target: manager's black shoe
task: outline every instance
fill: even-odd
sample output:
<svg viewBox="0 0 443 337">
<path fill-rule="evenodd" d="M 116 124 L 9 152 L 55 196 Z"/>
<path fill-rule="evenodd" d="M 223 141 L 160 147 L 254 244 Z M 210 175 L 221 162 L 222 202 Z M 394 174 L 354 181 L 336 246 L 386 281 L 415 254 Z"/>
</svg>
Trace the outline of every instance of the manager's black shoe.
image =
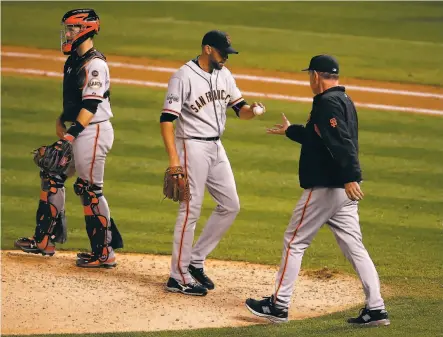
<svg viewBox="0 0 443 337">
<path fill-rule="evenodd" d="M 375 326 L 385 326 L 390 325 L 390 320 L 389 320 L 387 311 L 385 309 L 379 310 L 370 310 L 365 307 L 360 310 L 358 317 L 348 319 L 347 322 L 353 325 L 360 326 L 368 326 L 366 327 Z"/>
<path fill-rule="evenodd" d="M 288 322 L 288 309 L 282 309 L 276 308 L 274 303 L 273 296 L 269 297 L 264 297 L 264 299 L 259 301 L 259 300 L 252 299 L 250 298 L 246 300 L 245 304 L 248 310 L 252 313 L 257 316 L 262 317 L 269 319 L 272 323 L 283 323 Z"/>
<path fill-rule="evenodd" d="M 170 277 L 166 285 L 166 290 L 171 291 L 169 292 L 181 293 L 186 295 L 199 296 L 204 296 L 207 294 L 208 290 L 204 287 L 197 283 L 193 283 L 183 284 L 174 279 L 175 278 Z"/>
<path fill-rule="evenodd" d="M 191 265 L 189 265 L 188 270 L 191 275 L 196 281 L 209 290 L 213 290 L 215 286 L 211 279 L 206 275 L 203 268 L 197 268 Z"/>
</svg>

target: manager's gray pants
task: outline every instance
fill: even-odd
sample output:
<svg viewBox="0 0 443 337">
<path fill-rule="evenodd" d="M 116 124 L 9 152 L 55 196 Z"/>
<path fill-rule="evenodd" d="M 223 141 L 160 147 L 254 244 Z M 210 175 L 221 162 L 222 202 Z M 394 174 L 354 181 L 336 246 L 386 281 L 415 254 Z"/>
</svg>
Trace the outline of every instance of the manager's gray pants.
<svg viewBox="0 0 443 337">
<path fill-rule="evenodd" d="M 380 293 L 380 284 L 378 274 L 370 257 L 362 242 L 362 236 L 360 228 L 358 212 L 358 202 L 352 201 L 348 198 L 343 188 L 314 188 L 305 190 L 295 208 L 289 224 L 284 236 L 284 246 L 281 264 L 276 280 L 274 298 L 278 307 L 289 307 L 291 296 L 293 292 L 294 285 L 299 273 L 304 252 L 309 245 L 320 228 L 327 222 L 337 241 L 343 253 L 350 262 L 361 280 L 366 297 L 366 306 L 370 309 L 384 309 L 384 303 Z"/>
</svg>

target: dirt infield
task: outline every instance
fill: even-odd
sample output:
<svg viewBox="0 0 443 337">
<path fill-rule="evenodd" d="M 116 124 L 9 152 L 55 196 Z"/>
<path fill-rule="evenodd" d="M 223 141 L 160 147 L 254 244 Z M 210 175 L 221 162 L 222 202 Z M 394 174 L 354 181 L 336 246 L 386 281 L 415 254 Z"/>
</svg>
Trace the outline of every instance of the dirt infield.
<svg viewBox="0 0 443 337">
<path fill-rule="evenodd" d="M 87 270 L 75 267 L 75 252 L 57 252 L 54 257 L 45 257 L 14 251 L 1 251 L 2 263 L 2 315 L 1 330 L 2 334 L 70 333 L 175 330 L 211 327 L 244 326 L 269 322 L 254 316 L 244 307 L 245 298 L 269 295 L 273 292 L 273 283 L 277 267 L 246 263 L 208 260 L 205 264 L 217 287 L 205 297 L 192 297 L 168 292 L 163 288 L 168 276 L 170 257 L 164 256 L 133 254 L 118 254 L 119 265 L 114 269 Z M 360 303 L 365 299 L 358 279 L 325 270 L 315 272 L 301 273 L 290 312 L 290 319 L 300 319 L 332 313 Z"/>
</svg>

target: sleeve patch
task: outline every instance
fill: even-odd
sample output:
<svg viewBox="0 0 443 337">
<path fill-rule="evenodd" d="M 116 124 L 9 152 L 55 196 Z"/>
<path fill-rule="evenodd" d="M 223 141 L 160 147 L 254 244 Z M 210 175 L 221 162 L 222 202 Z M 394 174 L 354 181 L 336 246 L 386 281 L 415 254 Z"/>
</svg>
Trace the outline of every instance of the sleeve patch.
<svg viewBox="0 0 443 337">
<path fill-rule="evenodd" d="M 103 84 L 102 83 L 99 79 L 95 78 L 92 78 L 88 83 L 88 87 L 92 88 L 93 89 L 97 89 L 101 88 Z"/>
<path fill-rule="evenodd" d="M 170 105 L 171 104 L 173 103 L 171 102 L 179 102 L 179 96 L 176 94 L 171 93 L 169 94 L 168 94 L 166 99 Z"/>
</svg>

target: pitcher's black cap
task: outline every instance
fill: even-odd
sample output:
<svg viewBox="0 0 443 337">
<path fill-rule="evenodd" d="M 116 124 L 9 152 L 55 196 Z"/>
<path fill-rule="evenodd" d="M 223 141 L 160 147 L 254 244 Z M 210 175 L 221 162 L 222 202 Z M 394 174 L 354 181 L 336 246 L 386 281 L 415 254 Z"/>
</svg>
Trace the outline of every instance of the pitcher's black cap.
<svg viewBox="0 0 443 337">
<path fill-rule="evenodd" d="M 234 49 L 233 49 L 231 45 L 231 41 L 229 35 L 225 32 L 218 30 L 212 30 L 205 34 L 202 40 L 202 45 L 208 45 L 213 47 L 216 48 L 222 52 L 229 54 L 238 54 L 238 52 Z"/>
</svg>

